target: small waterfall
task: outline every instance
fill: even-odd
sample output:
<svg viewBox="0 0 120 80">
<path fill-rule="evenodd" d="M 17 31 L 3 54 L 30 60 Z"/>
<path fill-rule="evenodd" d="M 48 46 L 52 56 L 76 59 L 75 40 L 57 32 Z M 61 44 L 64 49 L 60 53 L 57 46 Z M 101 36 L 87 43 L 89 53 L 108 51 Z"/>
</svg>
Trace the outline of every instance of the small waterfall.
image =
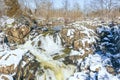
<svg viewBox="0 0 120 80">
<path fill-rule="evenodd" d="M 42 78 L 41 77 L 44 77 L 44 79 L 46 78 L 48 79 L 46 80 L 52 80 L 47 78 L 48 76 L 50 75 L 47 75 L 51 72 L 53 72 L 54 76 L 51 76 L 56 79 L 54 80 L 65 80 L 71 75 L 72 75 L 75 69 L 75 67 L 70 65 L 67 65 L 67 66 L 62 62 L 57 60 L 53 60 L 51 55 L 55 53 L 61 53 L 59 52 L 63 49 L 61 44 L 61 40 L 58 34 L 56 34 L 56 37 L 53 37 L 53 35 L 42 36 L 38 36 L 31 41 L 32 40 L 28 40 L 24 45 L 19 46 L 19 48 L 27 50 L 31 52 L 36 58 L 36 60 L 40 63 L 40 67 L 41 66 L 44 68 L 45 72 L 43 76 L 37 75 L 37 78 L 38 80 Z M 41 43 L 40 49 L 41 48 L 45 50 L 43 51 L 37 48 L 36 47 L 35 45 L 37 45 L 37 43 L 40 39 Z M 67 75 L 65 74 L 64 76 L 64 71 L 68 72 L 67 73 Z M 34 40 L 35 42 L 35 43 L 33 46 L 32 43 Z M 54 38 L 56 38 L 56 41 L 54 41 Z M 49 71 L 49 73 L 46 72 Z M 37 46 L 38 47 L 40 46 Z"/>
</svg>

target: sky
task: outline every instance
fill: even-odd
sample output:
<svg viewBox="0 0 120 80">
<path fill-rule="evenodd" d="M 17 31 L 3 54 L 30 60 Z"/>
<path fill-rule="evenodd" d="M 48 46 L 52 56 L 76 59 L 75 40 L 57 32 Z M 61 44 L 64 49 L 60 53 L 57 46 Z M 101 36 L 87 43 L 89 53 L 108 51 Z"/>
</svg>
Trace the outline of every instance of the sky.
<svg viewBox="0 0 120 80">
<path fill-rule="evenodd" d="M 70 5 L 74 5 L 72 4 L 75 3 L 77 1 L 79 4 L 81 9 L 85 8 L 84 7 L 84 2 L 87 3 L 91 0 L 69 0 L 68 0 L 70 4 Z M 63 1 L 65 0 L 52 0 L 55 8 L 61 8 L 63 4 Z M 34 10 L 35 6 L 34 0 L 25 0 L 28 1 L 29 5 L 29 7 L 30 5 L 32 9 L 33 8 Z M 73 6 L 69 6 L 71 7 Z"/>
<path fill-rule="evenodd" d="M 57 8 L 62 7 L 63 3 L 64 0 L 54 0 L 54 6 Z M 68 0 L 70 3 L 71 6 L 75 1 L 77 1 L 80 5 L 82 8 L 84 4 L 84 0 Z"/>
</svg>

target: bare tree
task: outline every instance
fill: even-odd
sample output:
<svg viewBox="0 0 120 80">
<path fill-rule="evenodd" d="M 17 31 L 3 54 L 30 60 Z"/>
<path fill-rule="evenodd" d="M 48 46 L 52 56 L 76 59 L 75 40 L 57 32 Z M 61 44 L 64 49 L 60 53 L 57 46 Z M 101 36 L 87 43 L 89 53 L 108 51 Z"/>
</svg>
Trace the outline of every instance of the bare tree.
<svg viewBox="0 0 120 80">
<path fill-rule="evenodd" d="M 5 7 L 4 0 L 0 0 L 0 16 L 4 15 L 5 13 Z"/>
<path fill-rule="evenodd" d="M 47 19 L 51 16 L 51 12 L 53 5 L 52 1 L 50 0 L 35 0 L 36 6 L 37 7 L 36 11 L 37 11 L 39 15 L 43 16 Z"/>
<path fill-rule="evenodd" d="M 72 11 L 74 11 L 74 15 L 73 13 L 74 19 L 77 19 L 81 17 L 82 15 L 81 9 L 79 3 L 76 1 L 75 0 Z M 71 16 L 72 16 L 72 15 L 71 14 Z"/>
<path fill-rule="evenodd" d="M 90 3 L 91 10 L 97 12 L 98 11 L 99 12 L 99 16 L 105 17 L 102 15 L 106 15 L 107 18 L 108 16 L 108 18 L 113 14 L 112 11 L 112 9 L 113 11 L 116 6 L 117 6 L 118 0 L 92 0 Z"/>
<path fill-rule="evenodd" d="M 63 8 L 65 16 L 67 16 L 69 10 L 69 6 L 70 6 L 69 0 L 64 0 L 63 3 Z"/>
<path fill-rule="evenodd" d="M 63 13 L 65 21 L 65 25 L 69 22 L 68 18 L 68 14 L 70 5 L 69 0 L 64 0 L 63 3 Z"/>
</svg>

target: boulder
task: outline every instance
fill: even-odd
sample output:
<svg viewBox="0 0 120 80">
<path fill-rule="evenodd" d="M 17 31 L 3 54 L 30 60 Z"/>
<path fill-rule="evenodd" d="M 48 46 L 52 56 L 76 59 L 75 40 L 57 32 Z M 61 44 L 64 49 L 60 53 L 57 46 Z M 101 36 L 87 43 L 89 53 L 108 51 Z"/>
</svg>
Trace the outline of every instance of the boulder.
<svg viewBox="0 0 120 80">
<path fill-rule="evenodd" d="M 77 28 L 73 26 L 69 27 L 65 27 L 60 31 L 61 35 L 61 39 L 64 39 L 61 41 L 64 41 L 64 46 L 71 47 L 72 46 L 74 50 L 78 50 L 79 52 L 79 49 L 83 49 L 85 52 L 86 48 L 91 48 L 91 47 L 94 41 L 92 43 L 92 40 L 91 41 L 90 43 L 90 39 L 92 39 L 92 38 L 90 37 L 94 37 L 95 34 L 91 31 L 93 30 L 87 29 L 89 30 L 85 30 L 88 28 L 83 29 L 81 29 L 85 27 L 79 28 Z M 89 33 L 86 33 L 87 32 Z"/>
<path fill-rule="evenodd" d="M 32 80 L 36 79 L 36 76 L 34 76 L 38 73 L 37 72 L 41 71 L 41 75 L 42 73 L 42 71 L 40 69 L 40 63 L 35 60 L 35 56 L 33 56 L 29 51 L 24 55 L 23 56 L 19 64 L 18 63 L 18 67 L 17 67 L 15 75 L 13 76 L 14 80 Z"/>
<path fill-rule="evenodd" d="M 73 45 L 75 50 L 79 50 L 80 46 L 81 48 L 83 47 L 79 45 L 82 45 L 79 40 L 77 40 L 73 42 L 75 43 Z"/>
<path fill-rule="evenodd" d="M 1 79 L 5 80 L 9 80 L 6 76 L 2 76 Z"/>
<path fill-rule="evenodd" d="M 113 67 L 111 66 L 106 66 L 106 68 L 109 73 L 114 75 L 115 73 L 115 71 Z"/>
<path fill-rule="evenodd" d="M 0 68 L 0 73 L 7 74 L 11 74 L 15 72 L 14 65 L 15 64 L 12 64 L 8 66 L 3 67 L 5 66 L 1 67 Z"/>
<path fill-rule="evenodd" d="M 30 28 L 27 26 L 23 26 L 16 28 L 10 27 L 12 28 L 7 28 L 6 32 L 7 36 L 9 42 L 13 43 L 17 43 L 21 44 L 25 42 L 24 38 L 30 33 Z"/>
</svg>

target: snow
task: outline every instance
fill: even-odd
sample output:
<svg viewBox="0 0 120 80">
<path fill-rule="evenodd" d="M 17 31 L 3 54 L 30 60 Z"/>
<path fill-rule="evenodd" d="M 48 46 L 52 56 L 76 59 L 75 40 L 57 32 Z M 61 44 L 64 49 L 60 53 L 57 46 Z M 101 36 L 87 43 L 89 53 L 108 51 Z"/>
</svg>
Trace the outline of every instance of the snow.
<svg viewBox="0 0 120 80">
<path fill-rule="evenodd" d="M 118 76 L 114 76 L 108 73 L 105 68 L 102 68 L 100 72 L 99 70 L 98 76 L 98 80 L 120 80 L 116 77 Z"/>
<path fill-rule="evenodd" d="M 79 51 L 71 50 L 70 56 L 71 55 L 80 55 L 80 52 Z"/>
<path fill-rule="evenodd" d="M 47 54 L 52 55 L 56 53 L 58 53 L 63 49 L 61 44 L 61 40 L 59 36 L 57 34 L 56 41 L 55 43 L 53 36 L 51 36 L 47 35 L 46 37 L 42 37 L 40 38 L 41 42 L 41 48 L 44 49 Z"/>
<path fill-rule="evenodd" d="M 42 63 L 40 64 L 43 66 L 49 66 L 47 67 L 51 69 L 50 70 L 54 72 L 54 75 L 57 75 L 55 77 L 60 80 L 62 79 L 63 74 L 60 74 L 63 72 L 60 72 L 64 69 L 62 69 L 63 63 L 62 63 L 58 61 L 54 61 L 50 55 L 56 52 L 58 52 L 58 48 L 55 48 L 59 46 L 60 51 L 61 50 L 59 44 L 59 43 L 62 44 L 60 42 L 55 43 L 52 36 L 45 36 L 47 37 L 41 36 L 36 37 L 33 41 L 36 40 L 39 40 L 40 37 L 41 41 L 41 44 L 42 42 L 41 47 L 41 48 L 45 48 L 45 51 L 43 52 L 37 48 L 35 47 L 37 46 L 32 46 L 32 41 L 30 40 L 29 40 L 23 45 L 18 46 L 20 49 L 29 51 L 35 56 L 37 61 Z M 55 50 L 50 50 L 53 49 Z M 48 74 L 47 72 L 46 75 Z M 57 40 L 59 41 L 59 39 Z M 47 47 L 44 47 L 45 46 Z M 50 52 L 47 52 L 48 51 Z M 67 68 L 66 69 L 67 71 Z"/>
<path fill-rule="evenodd" d="M 15 69 L 16 67 L 19 64 L 19 61 L 22 59 L 22 57 L 27 51 L 24 50 L 21 50 L 22 49 L 10 50 L 10 51 L 4 51 L 4 52 L 0 52 L 0 56 L 4 55 L 0 61 L 0 67 L 7 66 L 14 64 L 16 65 L 14 66 Z M 9 58 L 6 60 L 7 57 L 9 56 Z M 9 55 L 10 55 L 10 56 Z"/>
<path fill-rule="evenodd" d="M 7 44 L 4 43 L 5 33 L 4 32 L 0 32 L 0 51 L 3 51 L 9 49 Z"/>
<path fill-rule="evenodd" d="M 99 33 L 100 33 L 105 30 L 103 28 L 99 28 L 98 26 L 97 31 Z"/>
<path fill-rule="evenodd" d="M 69 37 L 72 38 L 74 37 L 74 34 L 75 30 L 73 29 L 68 29 L 67 36 L 71 36 Z"/>
<path fill-rule="evenodd" d="M 4 16 L 0 18 L 0 23 L 2 27 L 5 27 L 6 23 L 8 26 L 11 25 L 15 20 L 12 18 L 10 18 L 6 16 Z"/>
<path fill-rule="evenodd" d="M 9 50 L 9 48 L 7 44 L 2 44 L 4 45 L 0 45 L 0 53 L 2 51 Z"/>
<path fill-rule="evenodd" d="M 109 41 L 111 41 L 106 37 L 102 40 Z"/>
<path fill-rule="evenodd" d="M 0 80 L 4 80 L 6 79 L 2 79 L 2 76 L 6 77 L 7 78 L 9 79 L 7 80 L 13 80 L 12 76 L 11 75 L 7 75 L 3 74 L 5 75 L 1 74 L 0 75 Z"/>
<path fill-rule="evenodd" d="M 14 19 L 7 19 L 6 22 L 6 24 L 12 24 L 14 21 Z"/>
<path fill-rule="evenodd" d="M 90 72 L 90 77 L 91 75 L 90 80 L 96 80 L 96 79 L 98 75 L 98 73 L 96 72 Z"/>
<path fill-rule="evenodd" d="M 69 80 L 87 80 L 88 76 L 85 72 L 77 72 L 75 73 L 74 74 L 74 78 L 73 76 L 68 79 Z"/>
<path fill-rule="evenodd" d="M 0 58 L 2 55 L 2 58 L 0 60 L 0 67 L 3 67 L 8 66 L 14 64 L 15 66 L 13 67 L 17 67 L 23 55 L 27 53 L 29 51 L 35 56 L 37 61 L 41 63 L 40 64 L 42 67 L 43 68 L 47 66 L 49 68 L 45 69 L 44 68 L 44 72 L 42 75 L 36 74 L 37 78 L 37 80 L 44 80 L 46 77 L 46 80 L 96 80 L 96 76 L 98 79 L 99 80 L 120 80 L 118 75 L 113 75 L 107 72 L 106 68 L 105 68 L 107 65 L 112 66 L 111 60 L 111 56 L 112 57 L 118 58 L 118 62 L 120 63 L 120 58 L 119 60 L 120 54 L 113 55 L 110 53 L 103 54 L 102 50 L 93 54 L 90 54 L 83 59 L 78 59 L 77 61 L 77 65 L 66 65 L 60 60 L 53 60 L 53 56 L 51 55 L 58 55 L 62 53 L 65 47 L 62 45 L 60 35 L 59 33 L 55 33 L 54 35 L 49 35 L 43 36 L 42 34 L 38 35 L 30 36 L 31 38 L 34 37 L 33 40 L 30 39 L 25 42 L 25 44 L 19 45 L 18 44 L 17 49 L 13 50 L 10 50 L 8 46 L 4 43 L 0 45 Z M 86 35 L 86 37 L 78 40 L 82 42 L 82 43 L 85 48 L 86 49 L 79 48 L 79 51 L 74 50 L 72 49 L 69 56 L 76 55 L 82 55 L 85 53 L 85 49 L 89 50 L 89 48 L 85 47 L 85 42 L 90 43 L 88 44 L 95 42 L 96 40 L 95 41 L 96 36 L 93 34 L 96 34 L 93 30 L 89 29 L 83 25 L 80 25 L 83 23 L 79 21 L 71 24 L 69 25 L 74 26 L 75 29 L 73 29 L 69 28 L 67 34 L 65 35 L 71 38 L 75 37 L 74 36 L 75 30 L 76 29 L 80 30 L 81 32 L 82 33 Z M 110 30 L 111 29 L 107 26 L 101 27 L 103 28 L 97 28 L 97 32 L 100 33 L 101 33 L 104 31 L 106 31 L 110 33 L 107 37 L 106 37 L 103 39 L 110 42 L 109 37 L 114 37 L 111 34 Z M 3 20 L 3 22 L 6 22 L 2 24 L 12 24 L 14 21 L 14 19 L 7 19 L 8 20 Z M 116 46 L 112 43 L 108 42 L 104 42 L 99 45 L 102 49 L 104 45 L 109 45 Z M 93 24 L 91 21 L 83 21 L 83 22 L 89 24 L 94 25 L 98 22 L 96 20 Z M 58 31 L 62 29 L 60 26 L 58 27 L 53 28 L 53 30 Z M 4 33 L 0 33 L 0 41 L 4 40 L 3 39 Z M 9 80 L 13 80 L 11 76 L 13 75 L 4 75 L 5 76 L 9 78 Z M 77 71 L 78 66 L 81 70 L 79 71 Z M 1 78 L 3 75 L 4 74 L 0 74 L 0 78 L 2 80 Z M 22 66 L 26 65 L 24 61 Z M 38 43 L 40 40 L 40 45 L 38 45 Z M 118 29 L 116 26 L 114 27 L 117 29 Z M 68 25 L 67 29 L 69 27 Z M 34 44 L 31 43 L 35 42 L 34 43 Z M 6 57 L 10 56 L 9 57 L 9 58 Z M 36 32 L 35 34 L 37 34 Z M 120 70 L 119 68 L 118 70 Z"/>
<path fill-rule="evenodd" d="M 108 73 L 105 68 L 102 62 L 104 61 L 99 54 L 94 54 L 96 55 L 90 55 L 85 59 L 84 64 L 81 65 L 81 68 L 83 68 L 83 71 L 81 72 L 75 72 L 74 75 L 69 78 L 69 80 L 85 80 L 89 77 L 91 78 L 88 80 L 96 80 L 95 77 L 98 76 L 98 80 L 120 80 L 116 77 L 118 76 L 114 76 Z M 93 72 L 89 72 L 89 70 L 84 70 L 84 68 L 88 67 L 86 66 L 90 66 L 90 70 Z M 95 71 L 94 73 L 95 70 L 96 72 L 97 67 L 99 70 L 97 74 Z M 90 76 L 88 76 L 88 72 L 89 73 Z M 105 62 L 104 64 L 106 64 Z"/>
<path fill-rule="evenodd" d="M 91 37 L 90 34 L 90 32 L 94 32 L 92 30 L 85 28 L 85 30 L 80 32 L 83 33 L 87 35 L 87 37 Z"/>
</svg>

